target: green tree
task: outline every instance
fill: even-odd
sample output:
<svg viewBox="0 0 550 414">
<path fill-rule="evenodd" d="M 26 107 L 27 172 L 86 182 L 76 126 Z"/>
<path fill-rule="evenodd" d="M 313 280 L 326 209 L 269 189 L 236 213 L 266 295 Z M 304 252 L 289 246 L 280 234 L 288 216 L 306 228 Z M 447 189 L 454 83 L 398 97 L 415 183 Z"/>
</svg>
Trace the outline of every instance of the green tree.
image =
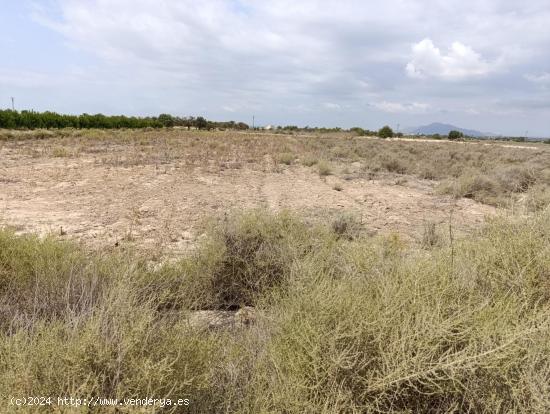
<svg viewBox="0 0 550 414">
<path fill-rule="evenodd" d="M 160 114 L 158 118 L 158 121 L 165 127 L 173 127 L 175 123 L 175 121 L 173 117 L 171 115 L 167 114 Z"/>
<path fill-rule="evenodd" d="M 451 140 L 457 140 L 464 137 L 464 135 L 462 132 L 455 130 L 451 130 L 448 135 L 448 139 Z"/>
<path fill-rule="evenodd" d="M 249 129 L 248 125 L 242 122 L 228 121 L 217 122 L 208 120 L 203 117 L 180 117 L 167 114 L 161 114 L 157 117 L 130 117 L 123 115 L 112 115 L 108 116 L 100 113 L 94 115 L 85 113 L 78 115 L 59 114 L 51 111 L 37 112 L 30 110 L 17 111 L 0 109 L 0 128 L 12 129 L 61 128 L 103 128 L 107 129 L 130 128 L 157 128 L 179 126 L 186 126 L 189 130 L 192 126 L 201 129 Z"/>
<path fill-rule="evenodd" d="M 392 129 L 387 125 L 383 127 L 378 131 L 378 136 L 382 138 L 390 138 L 394 136 L 394 133 Z"/>
<path fill-rule="evenodd" d="M 195 123 L 196 127 L 199 129 L 206 129 L 208 126 L 208 122 L 204 117 L 200 116 L 201 117 L 196 118 Z"/>
<path fill-rule="evenodd" d="M 357 136 L 362 136 L 366 135 L 366 131 L 363 128 L 359 127 L 352 127 L 354 128 L 350 128 L 350 132 L 352 132 L 356 133 Z"/>
<path fill-rule="evenodd" d="M 17 115 L 16 111 L 6 110 L 0 110 L 0 128 L 4 128 L 9 129 L 18 127 L 17 126 Z"/>
</svg>

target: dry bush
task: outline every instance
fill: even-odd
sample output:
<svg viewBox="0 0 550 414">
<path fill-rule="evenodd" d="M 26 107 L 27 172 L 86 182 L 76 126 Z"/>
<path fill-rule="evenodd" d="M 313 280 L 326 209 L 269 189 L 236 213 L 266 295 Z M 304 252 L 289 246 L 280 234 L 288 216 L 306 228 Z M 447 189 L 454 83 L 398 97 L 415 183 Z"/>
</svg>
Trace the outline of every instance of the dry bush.
<svg viewBox="0 0 550 414">
<path fill-rule="evenodd" d="M 331 148 L 331 152 L 332 158 L 344 160 L 353 159 L 355 154 L 353 152 L 349 147 L 338 146 Z"/>
<path fill-rule="evenodd" d="M 332 167 L 328 162 L 324 160 L 320 160 L 317 164 L 318 172 L 321 177 L 327 176 L 332 174 L 333 172 Z"/>
<path fill-rule="evenodd" d="M 420 242 L 422 247 L 429 249 L 437 246 L 441 246 L 443 242 L 443 238 L 437 228 L 437 224 L 432 221 L 428 221 L 424 223 L 422 234 L 422 237 Z"/>
<path fill-rule="evenodd" d="M 538 172 L 533 168 L 529 166 L 523 167 L 510 167 L 500 172 L 497 172 L 497 176 L 501 186 L 506 191 L 511 193 L 514 192 L 524 192 L 537 182 Z"/>
<path fill-rule="evenodd" d="M 291 153 L 281 153 L 277 158 L 277 162 L 282 163 L 280 164 L 290 165 L 292 164 L 296 157 Z"/>
<path fill-rule="evenodd" d="M 464 144 L 454 143 L 416 142 L 370 140 L 362 138 L 353 138 L 346 140 L 339 140 L 336 146 L 329 137 L 317 142 L 306 141 L 307 147 L 319 153 L 334 162 L 345 162 L 360 160 L 369 175 L 385 171 L 398 174 L 414 174 L 421 178 L 448 181 L 443 185 L 445 192 L 461 197 L 460 193 L 471 194 L 468 196 L 485 203 L 501 205 L 518 198 L 517 194 L 525 191 L 531 186 L 539 182 L 550 188 L 550 154 L 542 148 L 538 151 L 504 147 L 497 143 L 468 143 Z"/>
<path fill-rule="evenodd" d="M 550 407 L 548 379 L 550 375 L 550 311 L 548 307 L 549 234 L 548 217 L 541 217 L 536 221 L 513 225 L 503 222 L 493 224 L 481 239 L 461 243 L 454 261 L 449 260 L 449 250 L 436 250 L 426 258 L 392 256 L 388 259 L 378 255 L 377 250 L 362 243 L 339 253 L 346 258 L 346 266 L 329 274 L 320 273 L 314 259 L 304 262 L 294 269 L 295 282 L 282 297 L 276 315 L 278 328 L 269 342 L 266 371 L 257 373 L 255 388 L 270 390 L 263 397 L 254 399 L 256 411 L 315 412 L 546 412 Z"/>
<path fill-rule="evenodd" d="M 53 158 L 54 157 L 59 157 L 57 158 L 65 157 L 69 157 L 70 155 L 69 151 L 66 148 L 57 146 L 52 151 Z"/>
<path fill-rule="evenodd" d="M 430 180 L 434 180 L 438 178 L 438 175 L 434 168 L 430 166 L 422 166 L 418 168 L 417 173 L 418 177 L 424 179 Z"/>
<path fill-rule="evenodd" d="M 489 178 L 483 175 L 466 173 L 460 177 L 457 183 L 456 191 L 454 195 L 467 198 L 481 199 L 494 193 L 497 185 Z"/>
<path fill-rule="evenodd" d="M 311 155 L 306 155 L 301 161 L 302 165 L 307 166 L 305 167 L 310 167 L 314 165 L 318 162 L 317 158 Z"/>
<path fill-rule="evenodd" d="M 111 279 L 111 269 L 107 262 L 101 263 L 87 256 L 70 244 L 56 241 L 52 237 L 41 240 L 33 236 L 16 237 L 13 233 L 3 230 L 0 234 L 0 329 L 13 329 L 19 327 L 25 327 L 41 320 L 52 320 L 91 311 L 100 299 L 103 291 L 109 286 Z"/>
<path fill-rule="evenodd" d="M 205 239 L 196 255 L 182 260 L 176 265 L 164 266 L 153 274 L 146 274 L 140 282 L 143 297 L 153 298 L 158 309 L 180 309 L 184 307 L 196 309 L 219 309 L 224 310 L 253 305 L 273 288 L 285 283 L 286 277 L 293 260 L 307 252 L 313 243 L 308 239 L 313 235 L 303 224 L 285 212 L 273 216 L 259 209 L 244 215 L 236 215 L 211 225 Z"/>
<path fill-rule="evenodd" d="M 61 130 L 57 131 L 52 131 L 44 129 L 38 129 L 36 130 L 27 131 L 23 130 L 0 130 L 0 141 L 4 140 L 7 141 L 18 141 L 37 140 L 41 140 L 53 138 L 67 135 L 67 133 Z"/>
<path fill-rule="evenodd" d="M 469 170 L 464 172 L 461 176 L 454 180 L 449 180 L 441 184 L 437 190 L 442 194 L 449 194 L 457 198 L 461 198 L 462 197 L 475 199 L 476 201 L 485 202 L 490 204 L 495 202 L 494 199 L 495 195 L 498 194 L 498 189 L 497 184 L 487 176 L 479 174 L 474 170 Z"/>
<path fill-rule="evenodd" d="M 409 249 L 395 236 L 375 239 L 338 237 L 323 229 L 315 229 L 290 216 L 253 212 L 251 216 L 241 215 L 216 225 L 205 244 L 180 262 L 149 270 L 133 255 L 91 255 L 70 244 L 0 232 L 0 260 L 2 325 L 0 331 L 0 388 L 6 395 L 97 396 L 108 398 L 190 398 L 191 404 L 184 412 L 270 412 L 305 413 L 360 412 L 515 412 L 546 413 L 550 408 L 550 219 L 548 210 L 526 219 L 511 218 L 494 220 L 477 236 L 455 241 L 454 247 L 436 247 L 421 252 Z M 160 300 L 179 288 L 185 294 L 177 297 L 184 304 L 188 296 L 213 298 L 225 306 L 252 298 L 257 312 L 256 322 L 238 330 L 217 331 L 194 328 L 189 322 L 189 307 L 171 308 L 159 307 Z M 165 412 L 182 412 L 181 408 L 165 407 Z M 207 283 L 195 283 L 202 272 Z"/>
<path fill-rule="evenodd" d="M 259 295 L 265 294 L 267 290 L 282 284 L 289 268 L 290 260 L 296 252 L 294 242 L 301 225 L 290 217 L 283 213 L 278 217 L 273 217 L 259 211 L 252 214 L 241 216 L 224 222 L 212 232 L 212 238 L 207 249 L 214 249 L 220 253 L 207 282 L 212 302 L 205 305 L 216 308 L 232 308 L 253 305 Z"/>
<path fill-rule="evenodd" d="M 381 161 L 381 166 L 389 172 L 393 172 L 399 174 L 403 174 L 407 173 L 408 169 L 408 166 L 402 161 L 396 158 L 386 158 Z"/>
<path fill-rule="evenodd" d="M 342 213 L 332 220 L 331 228 L 338 238 L 342 238 L 352 240 L 358 237 L 361 233 L 363 227 L 360 218 L 353 214 L 347 213 Z"/>
<path fill-rule="evenodd" d="M 548 209 L 550 205 L 550 188 L 540 184 L 530 187 L 526 194 L 525 200 L 525 204 L 528 211 L 533 212 Z"/>
</svg>

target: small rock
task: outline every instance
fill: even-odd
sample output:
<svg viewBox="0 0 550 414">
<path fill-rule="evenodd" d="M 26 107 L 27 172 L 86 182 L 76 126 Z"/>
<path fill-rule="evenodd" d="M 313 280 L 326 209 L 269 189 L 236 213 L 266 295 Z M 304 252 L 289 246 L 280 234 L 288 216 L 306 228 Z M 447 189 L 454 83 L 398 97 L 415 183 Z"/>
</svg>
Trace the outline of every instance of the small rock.
<svg viewBox="0 0 550 414">
<path fill-rule="evenodd" d="M 245 306 L 237 311 L 205 310 L 193 311 L 189 316 L 188 322 L 193 327 L 201 329 L 215 330 L 222 329 L 232 329 L 246 327 L 250 326 L 256 322 L 256 313 L 254 307 Z"/>
<path fill-rule="evenodd" d="M 254 308 L 249 306 L 245 306 L 237 311 L 235 315 L 236 322 L 242 325 L 247 326 L 254 324 L 256 321 L 256 312 Z"/>
</svg>

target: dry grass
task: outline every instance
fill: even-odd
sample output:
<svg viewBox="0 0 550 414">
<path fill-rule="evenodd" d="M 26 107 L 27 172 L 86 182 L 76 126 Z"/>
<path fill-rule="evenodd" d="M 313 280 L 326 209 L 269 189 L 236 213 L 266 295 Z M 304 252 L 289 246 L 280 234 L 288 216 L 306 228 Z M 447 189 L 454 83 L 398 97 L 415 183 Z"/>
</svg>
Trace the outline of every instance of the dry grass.
<svg viewBox="0 0 550 414">
<path fill-rule="evenodd" d="M 443 245 L 443 237 L 440 230 L 435 222 L 431 221 L 424 222 L 423 232 L 422 233 L 421 246 L 428 249 L 434 247 Z"/>
<path fill-rule="evenodd" d="M 70 155 L 69 151 L 65 148 L 63 147 L 55 147 L 54 149 L 53 147 L 52 153 L 53 157 L 59 157 L 57 158 L 64 157 L 69 157 Z"/>
<path fill-rule="evenodd" d="M 296 157 L 291 153 L 281 153 L 278 158 L 278 162 L 287 165 L 291 165 L 295 159 Z"/>
<path fill-rule="evenodd" d="M 307 166 L 305 167 L 310 167 L 316 164 L 317 164 L 318 160 L 314 157 L 310 155 L 302 159 L 302 165 Z"/>
<path fill-rule="evenodd" d="M 6 395 L 56 395 L 122 397 L 190 398 L 191 404 L 185 412 L 275 412 L 298 413 L 367 412 L 516 412 L 545 413 L 550 409 L 550 210 L 546 210 L 528 219 L 495 219 L 477 236 L 462 240 L 421 251 L 407 248 L 397 236 L 374 238 L 344 236 L 355 222 L 349 217 L 330 227 L 312 227 L 285 213 L 275 216 L 259 211 L 241 215 L 213 224 L 203 245 L 195 252 L 177 262 L 154 269 L 131 253 L 90 254 L 71 244 L 29 236 L 19 237 L 7 231 L 0 232 L 0 387 Z M 247 304 L 255 306 L 256 323 L 240 329 L 206 330 L 190 324 L 188 316 L 195 308 L 227 309 Z"/>
<path fill-rule="evenodd" d="M 521 148 L 494 142 L 474 142 L 466 143 L 405 140 L 381 140 L 341 133 L 309 135 L 247 133 L 226 131 L 216 132 L 174 130 L 120 130 L 112 131 L 67 129 L 59 131 L 0 131 L 0 140 L 6 148 L 16 142 L 32 145 L 32 157 L 40 157 L 48 154 L 47 148 L 53 148 L 54 156 L 60 157 L 93 154 L 97 163 L 116 166 L 153 165 L 160 167 L 172 163 L 181 168 L 240 168 L 245 164 L 250 168 L 265 169 L 266 157 L 271 157 L 277 164 L 292 165 L 297 158 L 303 166 L 315 167 L 321 176 L 333 174 L 336 169 L 344 170 L 352 163 L 361 162 L 362 174 L 371 178 L 377 174 L 411 175 L 441 183 L 438 192 L 458 197 L 468 197 L 488 204 L 504 206 L 519 200 L 533 186 L 550 187 L 550 149 L 542 144 L 523 144 Z"/>
<path fill-rule="evenodd" d="M 550 205 L 550 188 L 542 184 L 538 184 L 529 188 L 526 194 L 525 203 L 528 211 L 533 212 L 539 211 L 549 207 Z"/>
<path fill-rule="evenodd" d="M 336 234 L 337 238 L 344 238 L 350 240 L 356 239 L 361 235 L 363 228 L 362 224 L 361 219 L 355 215 L 348 213 L 343 213 L 338 216 L 332 221 L 331 226 L 332 231 Z"/>
<path fill-rule="evenodd" d="M 317 164 L 318 172 L 321 177 L 324 177 L 332 174 L 333 170 L 331 166 L 328 162 L 324 160 L 320 160 Z"/>
</svg>

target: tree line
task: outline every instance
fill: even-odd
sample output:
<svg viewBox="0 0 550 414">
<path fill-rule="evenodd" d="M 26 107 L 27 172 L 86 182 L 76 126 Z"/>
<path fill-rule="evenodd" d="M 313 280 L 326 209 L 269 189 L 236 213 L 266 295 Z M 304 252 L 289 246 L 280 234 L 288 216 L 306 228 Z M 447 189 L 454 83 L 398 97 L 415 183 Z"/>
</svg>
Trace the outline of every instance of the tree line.
<svg viewBox="0 0 550 414">
<path fill-rule="evenodd" d="M 11 129 L 25 129 L 80 128 L 84 129 L 91 128 L 113 129 L 126 128 L 148 128 L 181 127 L 203 129 L 219 128 L 224 129 L 249 129 L 248 125 L 242 122 L 229 121 L 225 122 L 210 121 L 202 117 L 180 117 L 167 114 L 161 114 L 156 117 L 138 117 L 119 115 L 110 116 L 101 114 L 92 114 L 70 115 L 47 111 L 43 112 L 29 111 L 0 110 L 0 128 Z"/>
</svg>

